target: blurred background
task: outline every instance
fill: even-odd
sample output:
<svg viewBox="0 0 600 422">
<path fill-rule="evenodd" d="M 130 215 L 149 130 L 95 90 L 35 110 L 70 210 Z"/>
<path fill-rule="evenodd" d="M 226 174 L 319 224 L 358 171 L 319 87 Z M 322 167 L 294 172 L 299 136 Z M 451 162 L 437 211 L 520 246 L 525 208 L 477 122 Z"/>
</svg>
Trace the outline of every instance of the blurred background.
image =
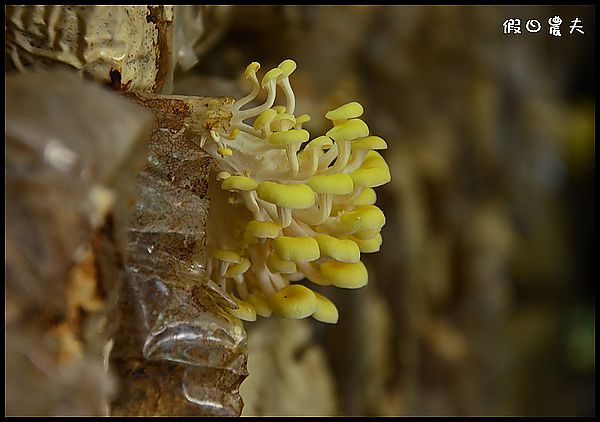
<svg viewBox="0 0 600 422">
<path fill-rule="evenodd" d="M 220 37 L 205 46 L 195 67 L 174 77 L 174 94 L 243 96 L 248 90 L 240 73 L 250 61 L 259 61 L 265 70 L 290 57 L 299 64 L 291 80 L 298 99 L 298 114 L 307 113 L 313 118 L 306 126 L 313 135 L 329 129 L 323 113 L 353 99 L 362 103 L 372 133 L 384 137 L 390 148 L 383 152 L 392 172 L 392 181 L 378 190 L 378 203 L 387 216 L 381 252 L 365 256 L 370 276 L 370 285 L 359 291 L 330 290 L 327 294 L 340 308 L 340 322 L 333 326 L 316 322 L 266 320 L 247 325 L 250 346 L 249 377 L 241 386 L 245 414 L 434 415 L 591 415 L 595 413 L 595 297 L 595 274 L 592 267 L 595 229 L 594 153 L 595 61 L 595 19 L 593 6 L 458 7 L 390 6 L 238 6 L 226 8 L 213 7 L 206 11 L 219 18 Z M 503 34 L 504 20 L 521 18 L 521 34 Z M 556 15 L 562 17 L 561 38 L 549 34 L 547 20 Z M 539 33 L 529 33 L 524 24 L 531 18 L 543 23 Z M 584 34 L 569 29 L 574 18 L 580 18 Z"/>
<path fill-rule="evenodd" d="M 595 119 L 595 6 L 111 6 L 6 6 L 5 11 L 5 78 L 13 103 L 28 91 L 27 107 L 9 107 L 6 173 L 13 181 L 7 204 L 13 208 L 7 232 L 7 303 L 6 310 L 7 354 L 14 356 L 7 367 L 8 414 L 121 414 L 107 405 L 128 397 L 107 372 L 113 343 L 110 325 L 117 320 L 108 305 L 101 313 L 93 286 L 115 303 L 120 288 L 101 287 L 115 278 L 95 275 L 92 255 L 76 266 L 76 287 L 86 294 L 74 299 L 64 325 L 66 277 L 79 241 L 91 242 L 87 204 L 71 216 L 66 198 L 85 202 L 89 181 L 60 173 L 59 179 L 40 177 L 53 161 L 26 148 L 30 137 L 44 147 L 50 140 L 44 125 L 32 132 L 38 121 L 74 134 L 72 148 L 101 169 L 127 161 L 133 187 L 138 170 L 123 156 L 127 142 L 143 147 L 151 126 L 149 116 L 98 84 L 80 89 L 76 76 L 56 76 L 57 85 L 14 72 L 59 64 L 120 91 L 182 95 L 243 97 L 250 89 L 241 76 L 250 61 L 261 62 L 259 77 L 288 57 L 299 65 L 290 80 L 297 97 L 296 115 L 309 114 L 313 119 L 304 125 L 314 137 L 330 129 L 324 113 L 352 100 L 362 103 L 371 133 L 385 138 L 389 148 L 383 152 L 393 180 L 377 190 L 377 204 L 386 214 L 381 252 L 364 256 L 370 283 L 359 291 L 322 288 L 338 307 L 341 318 L 337 325 L 270 318 L 244 324 L 248 334 L 248 377 L 240 386 L 244 415 L 595 415 Z M 123 414 L 199 414 L 182 395 L 180 377 L 171 369 L 155 375 L 141 356 L 129 380 L 146 377 L 159 385 L 155 392 L 143 387 L 139 395 L 147 408 L 128 410 Z M 81 358 L 66 372 L 25 372 L 19 368 L 57 366 L 41 352 L 58 348 Z M 12 293 L 11 287 L 26 285 L 17 269 L 26 269 L 40 295 Z M 236 385 L 220 381 L 199 385 L 237 395 Z M 521 33 L 504 34 L 507 19 L 520 19 Z M 548 18 L 561 17 L 560 38 L 549 33 Z M 530 33 L 524 25 L 532 18 L 542 23 L 540 32 Z M 39 174 L 24 165 L 30 154 L 43 169 Z M 41 347 L 41 333 L 50 330 L 51 347 Z M 18 260 L 24 250 L 45 259 Z M 24 212 L 33 204 L 43 209 L 37 215 Z M 19 305 L 21 297 L 36 303 L 34 308 Z M 584 33 L 569 29 L 576 18 Z M 41 313 L 58 296 L 54 311 Z M 46 112 L 27 112 L 40 105 Z"/>
</svg>

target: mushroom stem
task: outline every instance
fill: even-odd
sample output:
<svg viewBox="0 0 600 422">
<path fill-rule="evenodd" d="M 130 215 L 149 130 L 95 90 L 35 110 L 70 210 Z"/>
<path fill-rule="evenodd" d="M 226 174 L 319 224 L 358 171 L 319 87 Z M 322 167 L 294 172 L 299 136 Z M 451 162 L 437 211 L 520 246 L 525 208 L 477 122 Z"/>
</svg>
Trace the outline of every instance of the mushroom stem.
<svg viewBox="0 0 600 422">
<path fill-rule="evenodd" d="M 338 173 L 342 173 L 347 164 L 350 156 L 350 152 L 351 148 L 350 147 L 351 141 L 342 140 L 344 141 L 336 141 L 335 143 L 337 146 L 338 156 L 337 154 L 336 160 L 333 166 L 328 169 L 328 174 L 333 174 Z"/>
<path fill-rule="evenodd" d="M 330 194 L 318 194 L 317 197 L 319 211 L 318 212 L 317 222 L 314 224 L 319 224 L 323 221 L 330 216 L 332 207 L 333 196 Z"/>
<path fill-rule="evenodd" d="M 234 278 L 236 287 L 237 290 L 242 299 L 245 300 L 249 297 L 249 292 L 245 283 L 243 279 L 242 275 L 239 275 Z"/>
<path fill-rule="evenodd" d="M 318 168 L 317 171 L 321 171 L 326 169 L 337 156 L 338 154 L 338 143 L 336 142 L 324 155 L 319 158 Z"/>
<path fill-rule="evenodd" d="M 257 203 L 256 199 L 256 195 L 255 191 L 242 191 L 242 196 L 244 200 L 246 206 L 251 213 L 256 217 L 260 210 L 260 208 Z"/>
<path fill-rule="evenodd" d="M 267 100 L 262 105 L 246 110 L 239 111 L 236 117 L 236 121 L 242 121 L 248 118 L 255 116 L 272 107 L 274 103 L 276 95 L 276 84 L 274 80 L 268 82 L 266 87 L 268 94 Z"/>
<path fill-rule="evenodd" d="M 259 289 L 269 298 L 276 291 L 270 281 L 269 272 L 267 268 L 264 254 L 267 252 L 261 248 L 252 247 L 247 249 L 250 255 L 252 264 L 252 271 L 256 277 L 258 284 Z"/>
<path fill-rule="evenodd" d="M 295 96 L 291 87 L 288 77 L 285 77 L 280 83 L 280 87 L 282 88 L 284 93 L 286 97 L 286 113 L 293 115 L 295 110 Z"/>
<path fill-rule="evenodd" d="M 367 149 L 362 149 L 353 151 L 349 161 L 343 171 L 345 173 L 350 173 L 355 170 L 359 168 L 363 163 L 367 154 L 370 151 Z"/>
<path fill-rule="evenodd" d="M 242 107 L 250 102 L 255 99 L 258 94 L 260 87 L 258 80 L 255 75 L 252 75 L 251 79 L 253 87 L 252 91 L 246 96 L 237 101 L 231 106 L 231 110 L 233 114 L 239 111 Z"/>
<path fill-rule="evenodd" d="M 299 167 L 298 158 L 296 153 L 301 144 L 295 143 L 291 143 L 286 145 L 286 151 L 287 157 L 291 167 L 292 177 L 296 177 L 298 173 Z"/>
<path fill-rule="evenodd" d="M 277 206 L 277 213 L 279 222 L 282 228 L 286 228 L 286 227 L 290 226 L 292 219 L 292 212 L 291 208 L 281 207 L 282 206 Z"/>
</svg>

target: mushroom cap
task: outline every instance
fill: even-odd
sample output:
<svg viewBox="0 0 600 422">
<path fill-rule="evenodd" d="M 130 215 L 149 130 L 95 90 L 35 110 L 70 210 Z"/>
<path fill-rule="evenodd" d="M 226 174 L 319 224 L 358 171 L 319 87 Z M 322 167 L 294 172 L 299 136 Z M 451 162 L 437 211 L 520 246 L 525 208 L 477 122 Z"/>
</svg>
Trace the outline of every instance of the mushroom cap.
<svg viewBox="0 0 600 422">
<path fill-rule="evenodd" d="M 312 207 L 314 204 L 314 193 L 309 186 L 302 184 L 296 184 L 288 185 L 271 182 L 261 182 L 257 188 L 257 193 L 259 198 L 266 201 L 282 207 L 294 209 L 303 209 Z"/>
<path fill-rule="evenodd" d="M 302 285 L 294 284 L 286 287 L 275 293 L 271 298 L 271 303 L 274 311 L 281 317 L 289 319 L 300 319 L 305 318 L 313 314 L 317 308 L 317 298 L 313 291 Z"/>
<path fill-rule="evenodd" d="M 230 148 L 224 147 L 219 147 L 217 150 L 218 153 L 223 157 L 231 156 L 233 153 L 233 152 Z"/>
<path fill-rule="evenodd" d="M 274 145 L 283 146 L 290 144 L 297 143 L 302 143 L 307 141 L 310 136 L 309 132 L 303 129 L 294 129 L 290 130 L 272 133 L 269 137 L 269 142 Z"/>
<path fill-rule="evenodd" d="M 366 205 L 370 205 L 375 204 L 377 198 L 375 190 L 369 187 L 370 188 L 366 188 L 354 199 L 353 204 L 357 206 Z"/>
<path fill-rule="evenodd" d="M 312 140 L 306 145 L 305 149 L 317 148 L 324 149 L 328 149 L 332 147 L 333 143 L 331 139 L 327 136 L 320 136 Z"/>
<path fill-rule="evenodd" d="M 286 106 L 282 105 L 275 105 L 277 106 L 273 106 L 271 109 L 276 111 L 277 113 L 278 114 L 287 112 L 286 111 Z"/>
<path fill-rule="evenodd" d="M 296 124 L 296 119 L 293 115 L 286 113 L 280 113 L 275 116 L 271 122 L 271 126 L 274 130 L 279 131 L 287 131 Z M 306 141 L 301 141 L 304 142 Z"/>
<path fill-rule="evenodd" d="M 230 177 L 231 177 L 231 175 L 230 173 L 225 171 L 221 171 L 216 175 L 216 179 L 219 181 L 225 180 L 226 179 Z"/>
<path fill-rule="evenodd" d="M 364 287 L 368 282 L 368 274 L 366 268 L 362 262 L 349 263 L 333 260 L 320 264 L 320 270 L 323 277 L 329 280 L 331 284 L 337 287 L 353 289 Z"/>
<path fill-rule="evenodd" d="M 236 252 L 230 250 L 218 249 L 214 249 L 211 254 L 213 258 L 222 261 L 232 263 L 238 263 L 242 261 L 242 257 Z"/>
<path fill-rule="evenodd" d="M 326 118 L 333 121 L 344 120 L 359 117 L 362 115 L 364 110 L 362 105 L 357 102 L 350 102 L 328 112 L 325 115 Z"/>
<path fill-rule="evenodd" d="M 319 246 L 321 257 L 328 256 L 342 262 L 351 262 L 351 263 L 360 261 L 360 250 L 358 245 L 354 241 L 347 239 L 340 239 L 327 235 L 317 235 L 315 238 Z"/>
<path fill-rule="evenodd" d="M 316 175 L 312 177 L 307 181 L 307 185 L 315 192 L 321 194 L 331 194 L 342 195 L 351 193 L 354 187 L 352 179 L 348 174 L 340 173 L 327 175 Z"/>
<path fill-rule="evenodd" d="M 252 237 L 261 239 L 270 238 L 275 238 L 279 236 L 281 231 L 281 227 L 277 223 L 268 221 L 261 221 L 253 220 L 247 223 L 244 233 L 244 236 L 248 237 Z"/>
<path fill-rule="evenodd" d="M 279 258 L 286 261 L 301 262 L 309 262 L 319 259 L 320 255 L 319 245 L 315 239 L 311 237 L 294 237 L 280 236 L 275 240 L 274 245 L 275 250 Z"/>
<path fill-rule="evenodd" d="M 389 182 L 391 178 L 388 165 L 383 158 L 378 152 L 371 150 L 367 154 L 363 163 L 360 168 L 351 173 L 350 174 L 356 186 L 369 187 L 377 187 Z"/>
<path fill-rule="evenodd" d="M 295 262 L 289 261 L 284 260 L 279 257 L 276 252 L 271 252 L 267 259 L 267 267 L 270 271 L 274 273 L 291 274 L 296 272 L 297 268 Z"/>
<path fill-rule="evenodd" d="M 263 317 L 267 317 L 271 316 L 272 312 L 272 308 L 271 306 L 263 294 L 257 291 L 251 293 L 248 298 L 248 302 L 254 307 L 257 314 Z"/>
<path fill-rule="evenodd" d="M 255 120 L 253 124 L 253 128 L 257 130 L 259 130 L 266 126 L 268 122 L 269 124 L 277 115 L 277 111 L 273 109 L 267 109 L 258 115 Z"/>
<path fill-rule="evenodd" d="M 350 119 L 339 125 L 335 126 L 326 133 L 326 135 L 339 142 L 356 140 L 354 139 L 365 137 L 369 135 L 369 129 L 365 122 L 359 119 Z"/>
<path fill-rule="evenodd" d="M 254 307 L 249 303 L 237 298 L 237 297 L 233 296 L 234 301 L 238 304 L 238 309 L 234 309 L 230 308 L 228 309 L 229 313 L 242 320 L 251 322 L 256 321 L 256 311 Z"/>
<path fill-rule="evenodd" d="M 252 191 L 257 188 L 258 184 L 254 179 L 245 176 L 235 175 L 227 178 L 221 183 L 221 188 L 225 190 L 236 191 Z"/>
<path fill-rule="evenodd" d="M 244 273 L 249 269 L 251 264 L 249 260 L 246 258 L 242 257 L 242 258 L 241 262 L 233 264 L 229 266 L 226 272 L 226 277 L 232 278 L 240 275 Z"/>
<path fill-rule="evenodd" d="M 378 229 L 366 229 L 368 230 L 363 230 L 352 233 L 354 237 L 360 240 L 368 240 L 372 239 L 377 236 L 380 232 L 380 230 Z"/>
<path fill-rule="evenodd" d="M 272 81 L 277 81 L 278 79 L 283 73 L 280 68 L 274 68 L 269 71 L 264 75 L 260 85 L 264 88 Z"/>
<path fill-rule="evenodd" d="M 354 241 L 360 248 L 360 252 L 365 253 L 369 253 L 378 252 L 382 243 L 382 237 L 379 232 L 375 237 L 365 240 L 358 239 L 354 237 L 349 238 Z"/>
<path fill-rule="evenodd" d="M 311 117 L 307 114 L 302 114 L 296 118 L 296 124 L 302 124 L 307 122 L 311 120 Z"/>
<path fill-rule="evenodd" d="M 353 233 L 366 230 L 379 230 L 384 226 L 386 221 L 385 216 L 381 210 L 374 205 L 364 205 L 358 207 L 351 211 L 345 213 L 340 216 L 340 220 L 349 231 Z"/>
<path fill-rule="evenodd" d="M 260 68 L 260 64 L 257 62 L 251 62 L 247 67 L 244 72 L 244 79 L 248 79 L 252 76 L 250 75 L 255 75 L 256 73 Z"/>
<path fill-rule="evenodd" d="M 329 299 L 322 295 L 314 291 L 317 301 L 317 309 L 312 315 L 313 318 L 321 322 L 333 324 L 337 323 L 339 318 L 339 313 L 335 305 Z"/>
<path fill-rule="evenodd" d="M 296 69 L 297 65 L 295 61 L 291 59 L 286 59 L 279 64 L 278 67 L 282 72 L 281 80 L 285 77 L 289 77 Z"/>
<path fill-rule="evenodd" d="M 387 149 L 387 144 L 384 139 L 378 136 L 365 136 L 367 137 L 360 138 L 356 140 L 352 143 L 352 149 L 359 149 L 378 150 Z"/>
</svg>

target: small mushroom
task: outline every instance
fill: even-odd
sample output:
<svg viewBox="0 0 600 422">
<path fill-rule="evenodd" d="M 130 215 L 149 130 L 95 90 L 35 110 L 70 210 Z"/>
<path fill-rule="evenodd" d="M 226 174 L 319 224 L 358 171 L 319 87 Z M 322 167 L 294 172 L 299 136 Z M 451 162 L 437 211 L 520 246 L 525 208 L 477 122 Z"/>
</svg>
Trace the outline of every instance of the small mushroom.
<svg viewBox="0 0 600 422">
<path fill-rule="evenodd" d="M 317 309 L 317 299 L 315 293 L 306 287 L 301 285 L 294 284 L 279 290 L 271 297 L 271 303 L 274 311 L 281 317 L 289 319 L 301 319 L 312 315 Z"/>
</svg>

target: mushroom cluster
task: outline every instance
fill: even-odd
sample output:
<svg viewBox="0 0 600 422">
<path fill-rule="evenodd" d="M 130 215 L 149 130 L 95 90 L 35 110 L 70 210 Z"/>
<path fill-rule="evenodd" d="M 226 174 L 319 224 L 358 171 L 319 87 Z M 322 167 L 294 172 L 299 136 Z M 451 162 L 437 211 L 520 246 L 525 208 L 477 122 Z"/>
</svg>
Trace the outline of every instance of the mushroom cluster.
<svg viewBox="0 0 600 422">
<path fill-rule="evenodd" d="M 378 252 L 382 241 L 380 231 L 385 223 L 385 215 L 375 204 L 377 198 L 374 189 L 390 181 L 390 170 L 379 151 L 388 147 L 381 137 L 370 135 L 368 126 L 360 118 L 364 109 L 358 102 L 350 102 L 326 113 L 325 117 L 332 122 L 332 127 L 325 135 L 311 139 L 310 133 L 301 127 L 311 119 L 305 114 L 295 117 L 295 98 L 289 79 L 297 64 L 289 59 L 265 73 L 260 83 L 256 75 L 261 65 L 253 61 L 246 69 L 243 76 L 253 84 L 252 92 L 232 105 L 231 133 L 211 132 L 212 142 L 205 142 L 204 147 L 221 165 L 216 178 L 230 205 L 244 208 L 232 221 L 222 221 L 233 233 L 241 221 L 240 231 L 233 236 L 209 236 L 209 255 L 205 274 L 231 298 L 231 314 L 243 320 L 254 321 L 257 315 L 267 317 L 274 313 L 284 318 L 299 319 L 311 316 L 320 322 L 333 323 L 338 322 L 338 309 L 328 298 L 298 283 L 305 279 L 318 285 L 355 289 L 365 286 L 368 281 L 367 269 L 360 259 L 362 253 Z M 258 97 L 261 88 L 266 90 L 266 99 L 262 104 L 242 109 Z M 278 86 L 285 96 L 285 105 L 275 105 Z M 224 214 L 213 218 L 228 219 Z"/>
</svg>

